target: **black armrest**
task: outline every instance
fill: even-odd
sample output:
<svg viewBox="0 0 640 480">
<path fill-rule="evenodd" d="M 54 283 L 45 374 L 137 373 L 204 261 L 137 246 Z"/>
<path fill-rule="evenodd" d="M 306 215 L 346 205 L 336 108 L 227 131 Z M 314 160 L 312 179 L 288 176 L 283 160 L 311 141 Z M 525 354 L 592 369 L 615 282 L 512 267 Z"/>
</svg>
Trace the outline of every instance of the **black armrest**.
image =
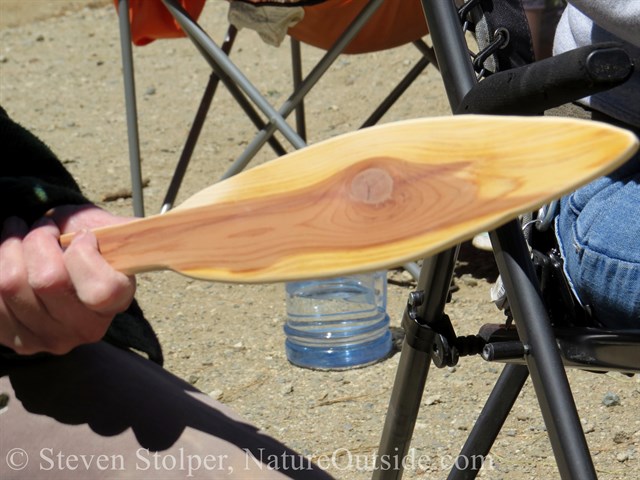
<svg viewBox="0 0 640 480">
<path fill-rule="evenodd" d="M 455 113 L 473 113 L 515 115 L 533 115 L 540 114 L 544 111 L 614 87 L 626 81 L 634 70 L 633 62 L 625 50 L 618 43 L 603 43 L 579 48 L 556 56 L 520 67 L 493 74 L 480 82 L 468 92 Z"/>
</svg>

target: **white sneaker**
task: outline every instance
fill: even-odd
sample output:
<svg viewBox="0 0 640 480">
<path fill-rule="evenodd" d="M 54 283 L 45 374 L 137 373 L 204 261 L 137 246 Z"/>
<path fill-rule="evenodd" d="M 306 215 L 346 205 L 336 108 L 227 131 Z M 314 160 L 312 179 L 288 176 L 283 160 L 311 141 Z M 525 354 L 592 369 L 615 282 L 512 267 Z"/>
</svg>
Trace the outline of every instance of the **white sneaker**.
<svg viewBox="0 0 640 480">
<path fill-rule="evenodd" d="M 487 251 L 492 251 L 492 246 L 489 235 L 486 231 L 482 233 L 477 235 L 472 239 L 472 245 L 476 248 L 480 250 Z"/>
</svg>

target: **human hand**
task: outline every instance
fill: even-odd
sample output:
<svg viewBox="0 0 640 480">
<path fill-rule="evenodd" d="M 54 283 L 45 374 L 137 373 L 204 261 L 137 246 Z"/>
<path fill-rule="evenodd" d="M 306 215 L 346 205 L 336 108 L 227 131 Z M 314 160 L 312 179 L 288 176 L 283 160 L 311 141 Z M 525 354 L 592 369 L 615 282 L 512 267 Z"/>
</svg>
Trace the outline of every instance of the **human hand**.
<svg viewBox="0 0 640 480">
<path fill-rule="evenodd" d="M 132 301 L 135 290 L 135 280 L 113 269 L 100 255 L 95 236 L 87 229 L 123 222 L 127 219 L 114 216 L 94 206 L 69 206 L 54 209 L 51 213 L 34 224 L 31 229 L 20 219 L 14 217 L 5 220 L 0 241 L 0 342 L 20 354 L 43 352 L 63 354 L 81 344 L 97 342 L 103 337 L 115 314 L 125 310 Z M 79 231 L 67 249 L 63 251 L 59 244 L 60 234 Z"/>
</svg>

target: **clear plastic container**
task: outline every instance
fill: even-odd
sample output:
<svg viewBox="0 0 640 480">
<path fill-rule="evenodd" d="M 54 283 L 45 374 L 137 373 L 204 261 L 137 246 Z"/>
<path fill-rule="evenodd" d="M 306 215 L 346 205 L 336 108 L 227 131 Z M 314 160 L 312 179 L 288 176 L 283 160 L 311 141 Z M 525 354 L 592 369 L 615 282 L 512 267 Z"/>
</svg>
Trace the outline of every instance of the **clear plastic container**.
<svg viewBox="0 0 640 480">
<path fill-rule="evenodd" d="M 286 283 L 287 322 L 284 328 L 286 337 L 285 345 L 287 357 L 293 364 L 304 367 L 318 369 L 344 369 L 373 363 L 388 355 L 392 345 L 388 316 L 386 312 L 387 286 L 385 270 L 375 273 L 320 280 Z"/>
</svg>

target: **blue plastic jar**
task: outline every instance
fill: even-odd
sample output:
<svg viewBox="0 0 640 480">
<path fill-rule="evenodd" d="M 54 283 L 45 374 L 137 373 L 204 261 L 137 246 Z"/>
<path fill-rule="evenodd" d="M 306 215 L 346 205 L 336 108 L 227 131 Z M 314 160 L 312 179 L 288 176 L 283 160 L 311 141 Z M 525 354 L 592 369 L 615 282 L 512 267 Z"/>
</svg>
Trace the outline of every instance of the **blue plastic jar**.
<svg viewBox="0 0 640 480">
<path fill-rule="evenodd" d="M 388 316 L 386 312 L 387 287 L 385 270 L 375 273 L 318 280 L 286 283 L 287 319 L 284 329 L 286 337 L 285 347 L 288 360 L 298 366 L 319 369 L 343 369 L 372 363 L 388 355 L 392 345 Z"/>
</svg>

